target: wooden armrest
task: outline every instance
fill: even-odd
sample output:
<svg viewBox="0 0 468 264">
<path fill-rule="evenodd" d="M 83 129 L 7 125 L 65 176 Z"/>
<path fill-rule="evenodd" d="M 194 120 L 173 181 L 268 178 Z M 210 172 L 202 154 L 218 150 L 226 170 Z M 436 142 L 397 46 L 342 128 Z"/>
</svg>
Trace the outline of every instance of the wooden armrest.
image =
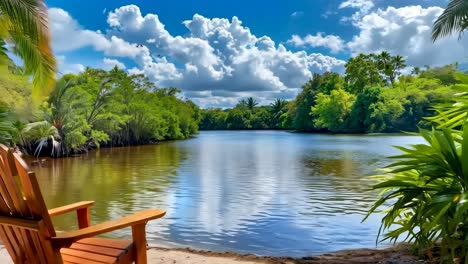
<svg viewBox="0 0 468 264">
<path fill-rule="evenodd" d="M 60 215 L 66 213 L 77 210 L 87 208 L 95 204 L 95 202 L 93 201 L 81 201 L 83 202 L 79 202 L 63 206 L 55 208 L 48 210 L 49 215 L 52 216 Z"/>
<path fill-rule="evenodd" d="M 116 230 L 131 226 L 135 226 L 140 224 L 144 224 L 150 220 L 153 220 L 164 216 L 166 213 L 165 211 L 153 209 L 149 209 L 115 220 L 113 220 L 74 231 L 71 231 L 57 234 L 56 237 L 51 238 L 54 244 L 70 244 L 80 239 L 84 238 L 91 237 Z"/>
</svg>

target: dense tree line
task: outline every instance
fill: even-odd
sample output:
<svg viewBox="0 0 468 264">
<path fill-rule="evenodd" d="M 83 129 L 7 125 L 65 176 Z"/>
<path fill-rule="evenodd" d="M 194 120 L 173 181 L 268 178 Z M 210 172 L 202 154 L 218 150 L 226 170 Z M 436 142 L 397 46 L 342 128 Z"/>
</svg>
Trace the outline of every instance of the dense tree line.
<svg viewBox="0 0 468 264">
<path fill-rule="evenodd" d="M 19 107 L 17 102 L 29 97 L 31 89 L 26 88 L 28 83 L 23 76 L 5 72 L 9 77 L 2 77 L 0 81 L 0 89 L 5 90 L 6 96 L 0 99 L 3 111 L 3 121 L 4 127 L 9 121 L 11 129 L 4 133 L 3 140 L 18 144 L 28 153 L 37 155 L 49 153 L 53 156 L 64 156 L 85 151 L 91 148 L 102 146 L 121 146 L 150 143 L 163 140 L 178 139 L 185 139 L 198 132 L 198 125 L 200 117 L 200 110 L 195 104 L 188 100 L 183 100 L 177 97 L 179 90 L 175 88 L 158 88 L 143 75 L 131 75 L 117 68 L 108 71 L 88 68 L 83 72 L 76 75 L 72 74 L 63 75 L 56 83 L 55 88 L 44 102 L 36 109 L 30 107 L 30 103 L 25 102 L 23 107 Z M 10 118 L 5 117 L 6 109 L 10 114 Z M 0 113 L 0 126 L 2 122 Z"/>
<path fill-rule="evenodd" d="M 434 68 L 426 67 L 422 69 L 416 66 L 410 74 L 403 75 L 402 71 L 406 66 L 404 59 L 400 56 L 393 56 L 386 52 L 378 54 L 361 54 L 350 59 L 345 66 L 345 74 L 341 75 L 337 73 L 329 72 L 314 75 L 307 83 L 302 86 L 302 90 L 294 100 L 288 102 L 279 98 L 268 106 L 258 106 L 254 98 L 242 99 L 233 109 L 209 109 L 203 110 L 199 129 L 283 129 L 310 132 L 361 133 L 395 132 L 404 131 L 417 131 L 418 127 L 425 128 L 430 124 L 424 118 L 433 115 L 432 106 L 450 98 L 454 93 L 452 86 L 458 82 L 454 75 L 457 71 L 457 64 Z"/>
<path fill-rule="evenodd" d="M 433 106 L 436 114 L 426 120 L 433 122 L 433 126 L 430 130 L 420 129 L 419 134 L 425 143 L 397 148 L 403 153 L 392 157 L 393 163 L 381 170 L 382 174 L 373 177 L 378 181 L 372 188 L 381 192 L 379 198 L 369 210 L 369 214 L 377 213 L 382 218 L 377 240 L 396 242 L 411 242 L 415 253 L 423 259 L 443 263 L 468 263 L 468 212 L 466 204 L 468 193 L 468 75 L 455 72 L 456 64 L 437 69 L 429 69 L 419 74 L 420 69 L 413 69 L 418 78 L 415 82 L 402 79 L 402 84 L 399 88 L 406 88 L 407 81 L 414 87 L 424 86 L 437 87 L 432 89 L 435 96 L 440 85 L 450 85 L 458 92 L 449 97 L 449 101 Z M 461 37 L 468 27 L 467 19 L 468 9 L 467 1 L 449 0 L 447 7 L 434 23 L 432 37 L 434 41 L 442 37 L 456 33 Z M 424 98 L 419 97 L 413 102 L 432 99 L 432 95 Z"/>
<path fill-rule="evenodd" d="M 210 109 L 202 110 L 201 113 L 200 129 L 209 130 L 240 129 L 278 129 L 282 128 L 281 123 L 281 117 L 287 110 L 288 103 L 282 99 L 276 99 L 273 103 L 268 106 L 258 106 L 256 99 L 249 97 L 250 98 L 240 100 L 238 104 L 234 108 L 225 110 L 219 109 Z"/>
</svg>

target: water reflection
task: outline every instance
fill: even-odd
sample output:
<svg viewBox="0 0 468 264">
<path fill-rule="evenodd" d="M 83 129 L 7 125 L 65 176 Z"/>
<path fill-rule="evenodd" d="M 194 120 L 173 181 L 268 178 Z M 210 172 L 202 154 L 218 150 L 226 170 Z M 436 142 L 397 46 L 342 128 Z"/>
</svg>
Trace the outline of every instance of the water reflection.
<svg viewBox="0 0 468 264">
<path fill-rule="evenodd" d="M 374 247 L 379 221 L 376 217 L 361 225 L 361 219 L 375 198 L 375 193 L 368 191 L 370 183 L 366 176 L 373 174 L 376 168 L 389 162 L 383 157 L 397 153 L 391 146 L 419 142 L 419 138 L 404 136 L 336 136 L 298 134 L 282 132 L 262 131 L 258 132 L 205 132 L 194 139 L 142 147 L 103 149 L 81 157 L 50 161 L 36 169 L 49 208 L 81 200 L 97 200 L 91 217 L 98 222 L 121 216 L 141 209 L 153 207 L 166 209 L 168 213 L 164 219 L 150 223 L 148 227 L 148 237 L 151 243 L 178 246 L 186 246 L 214 250 L 231 250 L 257 254 L 302 256 L 347 248 Z M 74 215 L 54 220 L 61 229 L 70 229 L 70 222 L 74 222 Z M 129 236 L 129 230 L 112 234 L 116 236 Z"/>
<path fill-rule="evenodd" d="M 39 167 L 33 167 L 37 174 L 47 204 L 49 208 L 82 200 L 93 200 L 97 202 L 92 211 L 92 219 L 94 223 L 100 222 L 146 208 L 157 207 L 168 207 L 168 191 L 175 180 L 177 175 L 177 169 L 185 154 L 176 146 L 169 144 L 154 146 L 146 146 L 127 148 L 102 149 L 82 156 L 64 159 L 48 160 Z M 76 227 L 74 215 L 68 215 L 63 217 L 57 217 L 54 221 L 59 229 L 67 230 Z"/>
</svg>

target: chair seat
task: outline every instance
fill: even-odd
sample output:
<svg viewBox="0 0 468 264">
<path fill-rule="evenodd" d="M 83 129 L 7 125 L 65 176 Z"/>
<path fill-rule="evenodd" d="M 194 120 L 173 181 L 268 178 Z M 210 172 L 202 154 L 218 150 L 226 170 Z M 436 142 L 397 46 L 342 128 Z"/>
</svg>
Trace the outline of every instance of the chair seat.
<svg viewBox="0 0 468 264">
<path fill-rule="evenodd" d="M 99 238 L 86 238 L 77 241 L 68 248 L 62 248 L 60 251 L 64 263 L 85 264 L 122 263 L 133 263 L 133 245 L 132 241 L 126 240 Z"/>
</svg>

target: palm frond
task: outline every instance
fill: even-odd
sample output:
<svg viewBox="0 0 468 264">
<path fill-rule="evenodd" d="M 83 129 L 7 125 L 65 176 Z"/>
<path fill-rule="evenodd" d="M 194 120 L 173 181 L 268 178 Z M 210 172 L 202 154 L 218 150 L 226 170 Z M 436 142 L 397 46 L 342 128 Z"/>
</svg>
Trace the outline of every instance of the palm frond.
<svg viewBox="0 0 468 264">
<path fill-rule="evenodd" d="M 1 22 L 0 20 L 0 32 L 1 36 L 14 44 L 14 52 L 22 58 L 26 69 L 25 73 L 33 75 L 33 95 L 36 99 L 49 93 L 53 87 L 55 80 L 56 61 L 50 46 L 50 34 L 48 28 L 48 19 L 46 6 L 43 0 L 2 0 L 0 3 Z"/>
<path fill-rule="evenodd" d="M 34 98 L 39 98 L 40 96 L 47 95 L 52 90 L 55 80 L 55 68 L 56 62 L 51 50 L 44 49 L 44 43 L 36 43 L 29 37 L 19 32 L 10 32 L 11 38 L 15 44 L 14 48 L 14 52 L 20 56 L 24 61 L 25 74 L 33 74 L 33 89 L 32 93 Z"/>
<path fill-rule="evenodd" d="M 2 11 L 2 15 L 6 17 L 15 28 L 19 29 L 27 35 L 38 42 L 42 38 L 48 38 L 49 36 L 47 29 L 48 27 L 48 21 L 47 10 L 44 1 L 40 0 L 4 0 L 0 2 L 0 10 Z"/>
<path fill-rule="evenodd" d="M 451 0 L 447 7 L 444 11 L 437 19 L 434 23 L 433 27 L 432 36 L 432 40 L 435 41 L 440 38 L 451 34 L 455 32 L 462 33 L 468 26 L 467 22 L 468 18 L 468 1 L 464 0 Z"/>
<path fill-rule="evenodd" d="M 24 141 L 28 142 L 29 146 L 36 145 L 36 149 L 34 151 L 34 155 L 39 155 L 42 151 L 43 148 L 48 146 L 49 142 L 53 143 L 52 144 L 52 151 L 51 156 L 61 151 L 60 148 L 60 144 L 56 143 L 61 139 L 57 129 L 48 122 L 46 121 L 40 121 L 38 122 L 34 122 L 26 125 L 23 130 L 22 134 Z"/>
</svg>

